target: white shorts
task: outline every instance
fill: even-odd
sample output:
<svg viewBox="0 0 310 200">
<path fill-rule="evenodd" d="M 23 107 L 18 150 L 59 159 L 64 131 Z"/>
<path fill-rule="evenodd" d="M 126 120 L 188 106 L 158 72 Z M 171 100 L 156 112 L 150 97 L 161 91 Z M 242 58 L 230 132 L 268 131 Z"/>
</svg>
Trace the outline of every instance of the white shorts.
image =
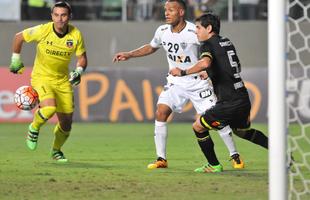
<svg viewBox="0 0 310 200">
<path fill-rule="evenodd" d="M 190 87 L 183 88 L 183 86 L 172 84 L 168 84 L 164 86 L 164 90 L 160 94 L 157 104 L 164 104 L 169 106 L 173 112 L 181 113 L 184 106 L 190 101 L 193 105 L 195 109 L 198 114 L 203 114 L 207 110 L 214 106 L 216 102 L 216 97 L 213 91 L 212 87 L 207 80 L 201 80 L 198 78 L 197 80 L 193 80 L 195 83 Z"/>
</svg>

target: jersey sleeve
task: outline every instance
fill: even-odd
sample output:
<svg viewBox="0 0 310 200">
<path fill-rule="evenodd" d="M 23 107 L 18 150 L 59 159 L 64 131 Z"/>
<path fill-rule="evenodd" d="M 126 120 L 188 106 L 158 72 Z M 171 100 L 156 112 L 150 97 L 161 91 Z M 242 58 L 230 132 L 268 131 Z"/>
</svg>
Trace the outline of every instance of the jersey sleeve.
<svg viewBox="0 0 310 200">
<path fill-rule="evenodd" d="M 44 30 L 45 26 L 42 24 L 40 25 L 39 25 L 25 29 L 22 33 L 25 41 L 28 42 L 36 41 L 40 41 L 40 40 L 42 37 Z"/>
<path fill-rule="evenodd" d="M 154 48 L 160 48 L 161 46 L 162 41 L 161 40 L 161 35 L 162 31 L 161 28 L 162 30 L 161 26 L 159 27 L 158 27 L 153 38 L 150 43 L 150 45 Z"/>
<path fill-rule="evenodd" d="M 79 31 L 78 37 L 76 51 L 76 56 L 80 56 L 81 55 L 86 51 L 83 37 L 81 33 Z"/>
<path fill-rule="evenodd" d="M 200 54 L 199 59 L 202 59 L 204 57 L 210 57 L 208 58 L 213 59 L 212 52 L 209 44 L 207 43 L 205 43 L 201 45 L 200 48 Z"/>
</svg>

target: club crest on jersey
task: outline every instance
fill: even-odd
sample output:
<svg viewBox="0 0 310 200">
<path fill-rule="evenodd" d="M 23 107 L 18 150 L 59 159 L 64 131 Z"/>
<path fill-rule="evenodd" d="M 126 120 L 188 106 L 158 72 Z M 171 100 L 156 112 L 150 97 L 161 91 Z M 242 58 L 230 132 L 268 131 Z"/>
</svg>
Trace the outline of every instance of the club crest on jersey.
<svg viewBox="0 0 310 200">
<path fill-rule="evenodd" d="M 187 45 L 188 44 L 184 42 L 183 41 L 180 45 L 183 50 L 186 49 Z"/>
<path fill-rule="evenodd" d="M 69 48 L 72 48 L 73 46 L 73 40 L 72 39 L 68 39 L 66 42 L 66 46 Z"/>
</svg>

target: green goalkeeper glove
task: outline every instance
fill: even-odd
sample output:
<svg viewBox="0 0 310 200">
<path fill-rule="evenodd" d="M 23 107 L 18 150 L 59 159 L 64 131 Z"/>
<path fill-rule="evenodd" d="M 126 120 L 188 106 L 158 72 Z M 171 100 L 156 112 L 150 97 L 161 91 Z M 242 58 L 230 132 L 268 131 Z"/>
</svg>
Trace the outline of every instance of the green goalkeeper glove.
<svg viewBox="0 0 310 200">
<path fill-rule="evenodd" d="M 70 75 L 69 80 L 70 84 L 71 82 L 71 85 L 76 86 L 80 83 L 82 72 L 85 70 L 82 67 L 78 66 L 74 71 L 70 72 L 69 77 Z"/>
<path fill-rule="evenodd" d="M 21 60 L 20 56 L 21 55 L 17 53 L 13 53 L 11 59 L 11 63 L 9 67 L 10 71 L 11 72 L 15 74 L 22 74 L 24 70 L 24 66 Z"/>
</svg>

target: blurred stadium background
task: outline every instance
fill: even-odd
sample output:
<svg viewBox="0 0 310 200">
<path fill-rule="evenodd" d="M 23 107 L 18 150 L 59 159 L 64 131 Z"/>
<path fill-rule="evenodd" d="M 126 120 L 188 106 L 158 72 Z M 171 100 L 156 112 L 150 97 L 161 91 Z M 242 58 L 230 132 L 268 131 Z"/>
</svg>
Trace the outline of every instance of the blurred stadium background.
<svg viewBox="0 0 310 200">
<path fill-rule="evenodd" d="M 154 111 L 158 93 L 165 82 L 165 75 L 168 69 L 164 51 L 159 51 L 152 55 L 144 58 L 132 59 L 127 62 L 112 64 L 112 57 L 116 52 L 130 50 L 150 41 L 156 29 L 164 20 L 163 5 L 165 1 L 154 1 L 92 0 L 76 1 L 68 1 L 73 7 L 73 24 L 80 28 L 84 36 L 89 60 L 88 71 L 80 87 L 76 89 L 75 97 L 77 104 L 75 121 L 140 122 L 152 122 L 154 118 Z M 250 87 L 252 101 L 256 103 L 252 115 L 253 122 L 266 122 L 267 82 L 267 2 L 262 0 L 246 1 L 209 0 L 190 0 L 188 4 L 187 16 L 190 21 L 204 11 L 211 10 L 220 15 L 223 22 L 221 34 L 230 38 L 234 42 L 238 52 L 244 72 L 245 79 Z M 49 5 L 54 1 L 47 1 L 39 7 L 32 6 L 33 2 L 39 0 L 14 1 L 1 0 L 0 29 L 1 39 L 0 60 L 1 80 L 11 83 L 0 86 L 0 98 L 2 102 L 0 109 L 0 121 L 6 122 L 15 121 L 29 121 L 31 115 L 15 110 L 12 97 L 16 88 L 22 84 L 29 84 L 29 72 L 17 77 L 6 72 L 10 61 L 13 34 L 31 26 L 49 21 Z M 32 67 L 35 51 L 34 44 L 27 44 L 23 46 L 22 58 L 26 66 Z M 188 104 L 185 115 L 175 116 L 175 121 L 192 121 L 195 116 L 192 107 Z M 47 16 L 39 15 L 38 13 L 48 14 Z M 75 59 L 70 66 L 74 67 Z"/>
</svg>

